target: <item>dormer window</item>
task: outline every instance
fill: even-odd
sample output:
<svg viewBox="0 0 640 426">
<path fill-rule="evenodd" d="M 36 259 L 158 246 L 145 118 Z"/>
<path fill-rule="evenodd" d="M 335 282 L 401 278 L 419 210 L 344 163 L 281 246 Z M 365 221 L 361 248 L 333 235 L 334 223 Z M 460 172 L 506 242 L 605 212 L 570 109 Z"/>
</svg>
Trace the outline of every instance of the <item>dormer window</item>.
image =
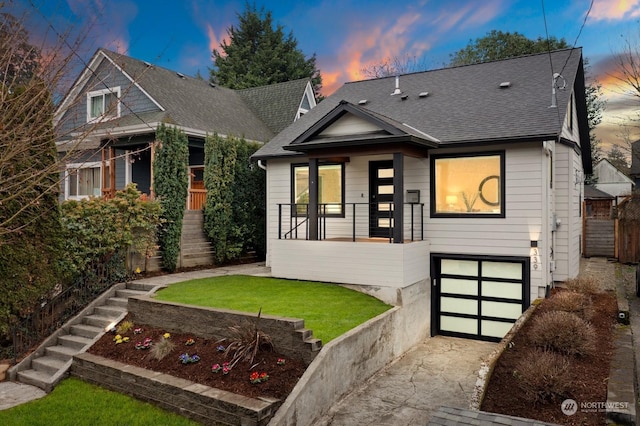
<svg viewBox="0 0 640 426">
<path fill-rule="evenodd" d="M 89 92 L 87 95 L 87 121 L 89 122 L 99 120 L 107 120 L 119 117 L 120 115 L 120 105 L 119 101 L 120 91 L 120 87 L 113 88 L 105 89 Z"/>
</svg>

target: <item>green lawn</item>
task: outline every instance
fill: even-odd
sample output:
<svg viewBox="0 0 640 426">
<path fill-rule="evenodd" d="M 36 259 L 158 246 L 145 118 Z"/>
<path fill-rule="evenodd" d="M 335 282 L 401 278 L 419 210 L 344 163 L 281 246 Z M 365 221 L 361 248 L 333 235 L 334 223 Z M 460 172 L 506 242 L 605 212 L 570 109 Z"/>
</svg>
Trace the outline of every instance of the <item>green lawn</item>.
<svg viewBox="0 0 640 426">
<path fill-rule="evenodd" d="M 235 275 L 200 279 L 173 284 L 157 293 L 156 299 L 195 305 L 236 310 L 247 312 L 257 313 L 261 307 L 264 314 L 305 319 L 305 326 L 313 331 L 315 337 L 321 339 L 324 344 L 362 323 L 388 310 L 390 306 L 370 296 L 332 284 Z"/>
<path fill-rule="evenodd" d="M 104 389 L 71 377 L 59 383 L 51 393 L 40 399 L 5 410 L 0 411 L 0 424 L 13 426 L 56 425 L 67 425 L 71 426 L 84 425 L 171 425 L 182 426 L 199 424 L 186 418 L 125 395 Z"/>
</svg>

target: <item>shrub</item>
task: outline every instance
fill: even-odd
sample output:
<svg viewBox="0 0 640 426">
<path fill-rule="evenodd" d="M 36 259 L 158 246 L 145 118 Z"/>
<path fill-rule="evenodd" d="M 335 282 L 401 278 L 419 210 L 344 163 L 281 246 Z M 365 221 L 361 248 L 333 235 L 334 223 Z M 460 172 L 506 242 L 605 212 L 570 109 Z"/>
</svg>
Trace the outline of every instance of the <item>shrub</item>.
<svg viewBox="0 0 640 426">
<path fill-rule="evenodd" d="M 206 137 L 205 146 L 205 164 L 204 181 L 207 192 L 206 204 L 204 208 L 205 232 L 212 244 L 216 263 L 222 263 L 240 258 L 243 253 L 254 249 L 259 256 L 264 256 L 266 244 L 265 229 L 265 172 L 259 168 L 250 166 L 250 156 L 258 149 L 258 145 L 232 136 L 222 137 L 216 134 Z"/>
<path fill-rule="evenodd" d="M 550 310 L 554 310 L 574 313 L 584 320 L 590 320 L 593 314 L 593 308 L 591 298 L 586 294 L 573 291 L 561 291 L 556 293 L 546 301 L 546 305 Z"/>
<path fill-rule="evenodd" d="M 583 276 L 575 278 L 564 281 L 564 285 L 568 290 L 573 291 L 580 293 L 587 294 L 596 294 L 601 292 L 600 284 L 597 279 L 593 277 L 588 277 Z"/>
<path fill-rule="evenodd" d="M 156 134 L 161 143 L 156 151 L 156 155 L 153 166 L 154 174 L 154 190 L 162 206 L 164 223 L 159 233 L 159 240 L 162 251 L 163 268 L 173 272 L 177 266 L 184 213 L 188 194 L 188 159 L 189 155 L 187 135 L 182 131 L 176 128 L 167 127 L 162 123 L 157 129 Z"/>
<path fill-rule="evenodd" d="M 66 201 L 61 205 L 64 242 L 66 255 L 63 264 L 66 271 L 76 277 L 90 275 L 97 265 L 104 264 L 115 256 L 122 256 L 128 248 L 133 248 L 140 253 L 150 256 L 155 246 L 156 230 L 160 222 L 160 205 L 154 201 L 144 201 L 134 184 L 128 186 L 122 191 L 117 191 L 114 199 L 94 198 L 77 201 L 72 200 Z M 125 267 L 123 261 L 121 267 Z"/>
<path fill-rule="evenodd" d="M 126 333 L 133 328 L 134 324 L 130 321 L 126 320 L 122 322 L 121 322 L 116 329 L 116 333 L 119 334 L 124 334 Z"/>
<path fill-rule="evenodd" d="M 170 340 L 166 338 L 162 337 L 159 342 L 152 345 L 150 350 L 150 354 L 154 359 L 161 360 L 173 351 L 176 345 Z"/>
<path fill-rule="evenodd" d="M 544 403 L 561 401 L 570 396 L 568 393 L 572 383 L 572 376 L 569 369 L 570 364 L 565 356 L 552 351 L 537 349 L 533 349 L 528 352 L 517 362 L 514 374 L 517 380 L 518 385 L 525 394 L 528 400 L 537 403 Z"/>
<path fill-rule="evenodd" d="M 561 311 L 549 311 L 542 314 L 533 319 L 530 331 L 530 337 L 535 346 L 544 349 L 551 350 L 568 355 L 587 356 L 593 354 L 596 349 L 596 334 L 594 329 L 589 323 L 573 313 Z"/>
</svg>

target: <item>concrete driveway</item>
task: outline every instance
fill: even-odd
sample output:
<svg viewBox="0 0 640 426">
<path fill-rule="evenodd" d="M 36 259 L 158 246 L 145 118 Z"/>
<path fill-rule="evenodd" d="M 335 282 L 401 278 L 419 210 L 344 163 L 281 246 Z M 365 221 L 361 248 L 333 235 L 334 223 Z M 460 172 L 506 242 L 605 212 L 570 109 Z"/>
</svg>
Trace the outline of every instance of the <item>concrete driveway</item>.
<svg viewBox="0 0 640 426">
<path fill-rule="evenodd" d="M 450 337 L 436 336 L 416 346 L 395 362 L 375 376 L 362 387 L 354 391 L 333 407 L 328 415 L 315 424 L 324 426 L 353 425 L 426 425 L 435 411 L 441 406 L 468 408 L 477 378 L 477 374 L 483 360 L 487 358 L 498 344 Z"/>
</svg>

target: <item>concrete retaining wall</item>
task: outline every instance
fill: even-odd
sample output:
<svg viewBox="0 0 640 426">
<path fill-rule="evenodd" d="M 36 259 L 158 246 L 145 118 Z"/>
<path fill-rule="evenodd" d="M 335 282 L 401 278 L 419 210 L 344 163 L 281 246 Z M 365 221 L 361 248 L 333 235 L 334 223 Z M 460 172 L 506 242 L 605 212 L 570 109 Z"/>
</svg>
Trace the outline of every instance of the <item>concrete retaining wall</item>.
<svg viewBox="0 0 640 426">
<path fill-rule="evenodd" d="M 192 333 L 203 338 L 219 339 L 232 337 L 228 327 L 247 324 L 252 326 L 259 315 L 229 310 L 200 307 L 178 303 L 161 301 L 156 300 L 148 296 L 135 296 L 128 299 L 128 310 L 135 323 L 145 324 L 154 327 L 160 327 L 170 332 Z M 312 338 L 312 331 L 304 327 L 304 320 L 266 315 L 261 315 L 258 326 L 260 330 L 270 336 L 277 352 L 303 361 L 307 366 L 315 358 L 321 347 L 321 341 Z"/>
<path fill-rule="evenodd" d="M 255 426 L 266 425 L 280 404 L 279 400 L 262 398 L 258 399 L 241 396 L 187 380 L 118 362 L 87 353 L 82 353 L 75 356 L 71 368 L 71 374 L 89 382 L 147 401 L 205 424 Z M 114 407 L 114 415 L 117 415 L 117 407 Z"/>
<path fill-rule="evenodd" d="M 430 314 L 430 289 L 429 280 L 425 280 L 399 290 L 398 300 L 402 300 L 403 305 L 392 309 L 350 331 L 325 345 L 320 353 L 310 365 L 294 389 L 268 425 L 277 426 L 301 426 L 312 425 L 314 421 L 325 415 L 334 404 L 346 394 L 388 365 L 413 346 L 428 337 Z"/>
</svg>

